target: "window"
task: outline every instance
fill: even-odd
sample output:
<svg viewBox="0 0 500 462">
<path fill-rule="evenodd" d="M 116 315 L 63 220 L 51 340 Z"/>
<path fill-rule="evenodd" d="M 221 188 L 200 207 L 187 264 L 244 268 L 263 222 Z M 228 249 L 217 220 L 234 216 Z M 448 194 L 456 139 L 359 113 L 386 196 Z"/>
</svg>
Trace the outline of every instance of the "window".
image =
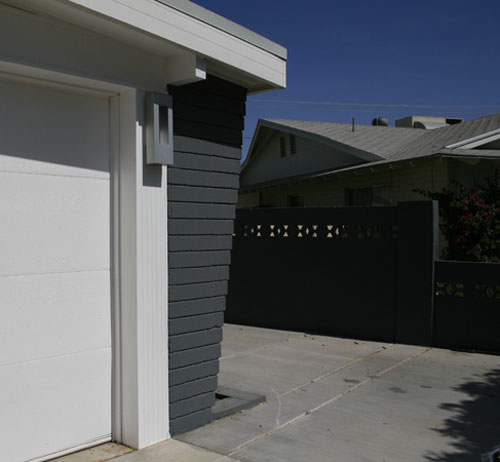
<svg viewBox="0 0 500 462">
<path fill-rule="evenodd" d="M 300 207 L 304 206 L 304 201 L 302 196 L 294 195 L 288 195 L 287 198 L 287 206 L 290 207 Z"/>
<path fill-rule="evenodd" d="M 383 185 L 385 186 L 379 186 L 360 188 L 345 188 L 345 204 L 348 206 L 384 206 L 391 205 L 391 190 L 390 186 Z"/>
<path fill-rule="evenodd" d="M 387 206 L 392 204 L 391 191 L 391 186 L 378 186 L 372 188 L 372 192 L 371 205 L 374 206 Z"/>
<path fill-rule="evenodd" d="M 371 206 L 371 188 L 367 188 L 360 188 L 354 189 L 346 188 L 345 196 L 346 200 L 345 202 L 347 206 Z"/>
</svg>

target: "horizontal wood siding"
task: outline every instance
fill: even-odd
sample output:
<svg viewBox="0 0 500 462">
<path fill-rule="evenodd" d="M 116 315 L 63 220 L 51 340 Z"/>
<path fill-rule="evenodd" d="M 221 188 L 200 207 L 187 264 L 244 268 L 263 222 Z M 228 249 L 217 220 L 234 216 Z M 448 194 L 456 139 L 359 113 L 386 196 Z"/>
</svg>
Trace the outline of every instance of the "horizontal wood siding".
<svg viewBox="0 0 500 462">
<path fill-rule="evenodd" d="M 206 81 L 181 87 L 169 87 L 169 93 L 173 95 L 174 113 L 174 165 L 168 169 L 169 226 L 169 299 L 170 402 L 171 433 L 175 435 L 195 428 L 212 420 L 211 408 L 215 402 L 215 395 L 221 350 L 222 330 L 229 274 L 230 255 L 236 203 L 238 198 L 242 135 L 245 110 L 246 91 L 241 87 L 209 76 Z"/>
<path fill-rule="evenodd" d="M 171 386 L 169 392 L 170 402 L 175 402 L 200 394 L 213 391 L 217 386 L 217 376 L 211 376 L 201 379 L 192 381 L 176 386 Z"/>
<path fill-rule="evenodd" d="M 230 250 L 225 251 L 199 251 L 195 252 L 189 251 L 178 252 L 169 254 L 169 269 L 176 268 L 198 267 L 218 265 L 230 265 Z"/>
</svg>

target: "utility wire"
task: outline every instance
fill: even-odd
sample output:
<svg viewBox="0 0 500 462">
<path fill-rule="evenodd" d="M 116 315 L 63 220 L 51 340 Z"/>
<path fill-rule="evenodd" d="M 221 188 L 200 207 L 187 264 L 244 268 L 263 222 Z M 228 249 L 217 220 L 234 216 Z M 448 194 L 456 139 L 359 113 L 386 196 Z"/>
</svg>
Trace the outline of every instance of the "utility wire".
<svg viewBox="0 0 500 462">
<path fill-rule="evenodd" d="M 307 111 L 318 112 L 346 112 L 355 114 L 360 113 L 377 113 L 382 111 L 385 113 L 395 113 L 408 114 L 408 109 L 395 108 L 373 109 L 360 109 L 354 108 L 350 109 L 337 107 L 311 107 L 307 109 Z M 455 110 L 457 111 L 433 109 L 427 109 L 426 112 L 434 112 L 439 111 L 439 115 L 442 116 L 448 115 L 455 116 L 458 114 L 476 114 L 480 115 L 485 114 L 485 111 L 469 110 Z M 500 105 L 498 108 L 500 109 Z"/>
<path fill-rule="evenodd" d="M 421 105 L 399 104 L 388 104 L 366 103 L 350 103 L 340 102 L 318 101 L 283 100 L 265 99 L 253 99 L 251 98 L 246 101 L 249 103 L 261 103 L 284 104 L 309 105 L 316 106 L 329 106 L 352 107 L 370 107 L 393 108 L 413 108 L 436 109 L 500 109 L 500 105 Z"/>
</svg>

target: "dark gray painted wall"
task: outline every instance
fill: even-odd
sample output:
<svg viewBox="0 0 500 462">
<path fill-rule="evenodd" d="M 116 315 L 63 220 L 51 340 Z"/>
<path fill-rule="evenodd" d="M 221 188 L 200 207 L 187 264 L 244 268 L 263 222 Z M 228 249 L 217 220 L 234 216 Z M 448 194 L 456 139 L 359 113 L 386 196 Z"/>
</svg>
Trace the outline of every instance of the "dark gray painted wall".
<svg viewBox="0 0 500 462">
<path fill-rule="evenodd" d="M 437 261 L 438 221 L 437 202 L 425 201 L 400 203 L 397 207 L 305 208 L 274 209 L 270 208 L 241 209 L 237 211 L 226 317 L 228 322 L 265 327 L 303 331 L 337 336 L 477 351 L 500 353 L 500 264 L 444 261 Z"/>
<path fill-rule="evenodd" d="M 500 353 L 500 264 L 487 263 L 436 261 L 435 266 L 435 290 L 434 313 L 433 344 L 439 347 Z"/>
<path fill-rule="evenodd" d="M 211 407 L 215 401 L 222 335 L 223 315 L 229 275 L 230 253 L 239 179 L 243 123 L 245 111 L 246 90 L 237 85 L 209 76 L 206 81 L 181 87 L 169 87 L 169 92 L 173 97 L 174 123 L 174 165 L 168 169 L 169 227 L 169 347 L 170 373 L 170 404 L 171 434 L 177 434 L 212 421 Z"/>
<path fill-rule="evenodd" d="M 267 209 L 263 208 L 237 210 L 226 316 L 226 321 L 263 327 L 303 331 L 328 335 L 392 342 L 430 344 L 429 329 L 432 319 L 434 246 L 437 227 L 436 202 L 402 202 L 396 207 L 300 208 Z"/>
</svg>

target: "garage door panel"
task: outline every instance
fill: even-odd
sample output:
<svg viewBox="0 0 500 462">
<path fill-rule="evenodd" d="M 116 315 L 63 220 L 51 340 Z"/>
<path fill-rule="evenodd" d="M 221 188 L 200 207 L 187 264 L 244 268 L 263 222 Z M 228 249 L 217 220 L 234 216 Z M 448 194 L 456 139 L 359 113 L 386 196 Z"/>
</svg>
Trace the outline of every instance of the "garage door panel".
<svg viewBox="0 0 500 462">
<path fill-rule="evenodd" d="M 111 245 L 109 100 L 64 89 L 0 81 L 0 418 L 1 460 L 12 462 L 45 459 L 56 453 L 108 438 L 111 432 Z"/>
<path fill-rule="evenodd" d="M 0 226 L 0 275 L 12 275 L 97 270 L 109 269 L 110 228 L 109 205 L 110 198 L 109 181 L 91 179 L 21 174 L 0 174 L 0 207 L 3 222 L 9 226 Z"/>
<path fill-rule="evenodd" d="M 110 279 L 108 271 L 97 271 L 42 275 L 6 277 L 0 277 L 0 366 L 14 363 L 82 352 L 111 346 L 111 319 L 109 306 L 110 294 Z"/>
<path fill-rule="evenodd" d="M 99 179 L 110 180 L 110 173 L 106 171 L 98 171 L 81 167 L 75 167 L 53 163 L 46 161 L 40 161 L 0 154 L 0 173 L 21 173 L 50 175 L 61 176 L 68 176 Z"/>
<path fill-rule="evenodd" d="M 99 176 L 101 172 L 110 172 L 109 147 L 109 98 L 102 98 L 55 89 L 30 86 L 14 82 L 0 81 L 0 95 L 2 99 L 0 107 L 0 170 L 17 171 L 28 171 L 37 173 L 68 174 L 73 170 L 64 167 L 75 167 L 73 174 L 78 176 L 78 169 L 83 169 L 89 175 Z M 22 160 L 36 160 L 29 166 Z"/>
<path fill-rule="evenodd" d="M 111 397 L 111 348 L 15 365 L 0 367 L 0 382 L 2 386 L 0 397 L 0 407 L 3 415 L 9 415 L 9 419 L 0 419 L 0 439 L 3 455 L 15 454 L 16 459 L 7 459 L 23 461 L 57 452 L 95 440 L 109 436 L 111 425 L 111 409 L 109 405 Z M 21 431 L 12 432 L 13 427 Z M 86 393 L 77 393 L 83 389 Z M 96 417 L 89 420 L 89 415 Z"/>
</svg>

